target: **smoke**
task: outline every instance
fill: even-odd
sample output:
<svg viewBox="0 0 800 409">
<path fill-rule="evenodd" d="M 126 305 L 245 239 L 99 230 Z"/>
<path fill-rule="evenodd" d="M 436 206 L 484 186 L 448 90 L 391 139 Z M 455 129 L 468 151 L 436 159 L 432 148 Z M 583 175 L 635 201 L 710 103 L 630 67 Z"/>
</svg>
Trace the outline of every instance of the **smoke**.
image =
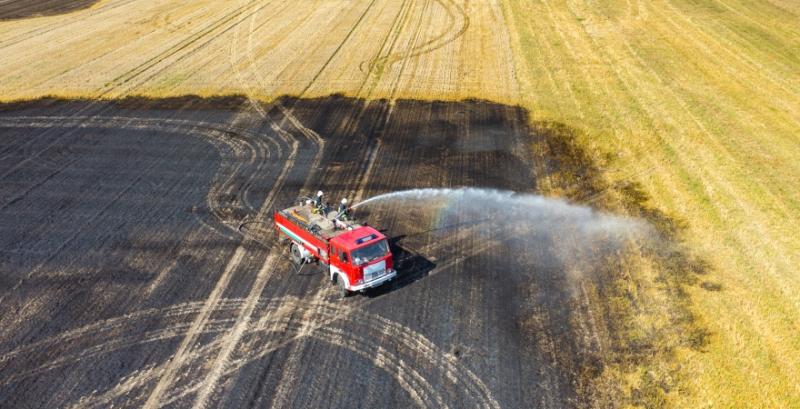
<svg viewBox="0 0 800 409">
<path fill-rule="evenodd" d="M 477 258 L 490 265 L 528 275 L 535 274 L 559 274 L 574 279 L 584 276 L 634 244 L 648 239 L 651 229 L 643 221 L 599 212 L 591 208 L 533 194 L 524 194 L 508 191 L 474 188 L 442 189 L 426 188 L 387 193 L 370 198 L 353 207 L 367 209 L 371 215 L 380 219 L 382 215 L 399 220 L 393 228 L 399 234 L 416 239 L 420 252 L 438 258 Z"/>
</svg>

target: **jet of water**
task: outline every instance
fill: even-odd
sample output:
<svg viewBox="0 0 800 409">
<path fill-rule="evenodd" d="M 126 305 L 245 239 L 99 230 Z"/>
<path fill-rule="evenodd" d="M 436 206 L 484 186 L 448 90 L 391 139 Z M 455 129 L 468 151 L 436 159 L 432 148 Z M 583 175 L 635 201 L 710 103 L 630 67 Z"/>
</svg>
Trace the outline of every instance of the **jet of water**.
<svg viewBox="0 0 800 409">
<path fill-rule="evenodd" d="M 371 213 L 402 214 L 401 218 L 409 219 L 406 225 L 421 231 L 430 231 L 433 236 L 427 242 L 460 241 L 457 245 L 462 247 L 496 243 L 492 252 L 494 257 L 501 255 L 515 258 L 515 268 L 527 271 L 587 271 L 595 269 L 627 244 L 648 237 L 649 226 L 643 221 L 597 211 L 589 207 L 539 195 L 500 190 L 476 188 L 423 188 L 380 194 L 357 204 L 354 208 L 368 206 Z"/>
<path fill-rule="evenodd" d="M 457 213 L 463 216 L 472 216 L 481 215 L 489 217 L 499 217 L 516 223 L 535 222 L 582 224 L 582 230 L 610 232 L 616 230 L 632 231 L 643 227 L 643 223 L 637 220 L 598 212 L 587 206 L 572 204 L 560 199 L 548 198 L 540 195 L 493 189 L 468 188 L 423 188 L 385 193 L 372 197 L 353 206 L 353 209 L 373 203 L 388 202 L 406 202 L 429 203 L 445 201 L 451 208 L 443 210 L 447 213 Z"/>
</svg>

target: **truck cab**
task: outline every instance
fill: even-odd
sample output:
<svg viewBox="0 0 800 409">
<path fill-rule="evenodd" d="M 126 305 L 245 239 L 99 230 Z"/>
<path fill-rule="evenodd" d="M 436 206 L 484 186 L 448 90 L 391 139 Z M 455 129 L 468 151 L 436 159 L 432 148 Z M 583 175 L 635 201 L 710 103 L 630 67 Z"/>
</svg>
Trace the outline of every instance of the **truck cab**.
<svg viewBox="0 0 800 409">
<path fill-rule="evenodd" d="M 367 226 L 363 226 L 356 229 L 350 230 L 330 240 L 330 252 L 331 256 L 330 269 L 330 278 L 340 286 L 345 288 L 349 291 L 359 291 L 380 285 L 394 278 L 396 274 L 393 268 L 393 260 L 386 237 L 374 228 Z"/>
</svg>

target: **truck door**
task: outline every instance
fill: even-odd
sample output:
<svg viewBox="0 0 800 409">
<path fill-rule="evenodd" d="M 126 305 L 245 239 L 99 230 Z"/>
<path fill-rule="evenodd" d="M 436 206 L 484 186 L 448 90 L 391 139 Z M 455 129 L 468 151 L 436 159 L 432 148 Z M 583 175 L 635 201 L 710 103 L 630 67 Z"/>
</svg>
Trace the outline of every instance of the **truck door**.
<svg viewBox="0 0 800 409">
<path fill-rule="evenodd" d="M 331 274 L 331 278 L 333 278 L 333 274 L 340 273 L 340 272 L 346 275 L 345 267 L 348 263 L 348 257 L 346 252 L 342 249 L 337 246 L 332 245 L 330 254 L 331 260 L 330 266 Z"/>
</svg>

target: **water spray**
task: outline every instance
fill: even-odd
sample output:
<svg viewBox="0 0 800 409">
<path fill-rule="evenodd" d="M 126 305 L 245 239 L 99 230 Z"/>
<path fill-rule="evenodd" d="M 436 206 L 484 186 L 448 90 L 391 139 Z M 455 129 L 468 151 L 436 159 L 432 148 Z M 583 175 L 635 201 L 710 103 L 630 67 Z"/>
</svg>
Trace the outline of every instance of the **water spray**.
<svg viewBox="0 0 800 409">
<path fill-rule="evenodd" d="M 432 235 L 427 242 L 436 243 L 457 241 L 459 246 L 483 246 L 494 243 L 493 256 L 511 258 L 519 261 L 518 269 L 529 271 L 547 271 L 551 269 L 577 272 L 590 270 L 628 244 L 648 237 L 649 226 L 641 220 L 605 213 L 586 206 L 570 203 L 564 200 L 534 194 L 482 188 L 422 188 L 386 193 L 372 197 L 353 206 L 352 209 L 369 206 L 370 212 L 391 213 L 402 211 L 406 218 L 413 221 L 404 226 L 417 231 L 397 232 L 407 235 L 422 232 Z"/>
</svg>

